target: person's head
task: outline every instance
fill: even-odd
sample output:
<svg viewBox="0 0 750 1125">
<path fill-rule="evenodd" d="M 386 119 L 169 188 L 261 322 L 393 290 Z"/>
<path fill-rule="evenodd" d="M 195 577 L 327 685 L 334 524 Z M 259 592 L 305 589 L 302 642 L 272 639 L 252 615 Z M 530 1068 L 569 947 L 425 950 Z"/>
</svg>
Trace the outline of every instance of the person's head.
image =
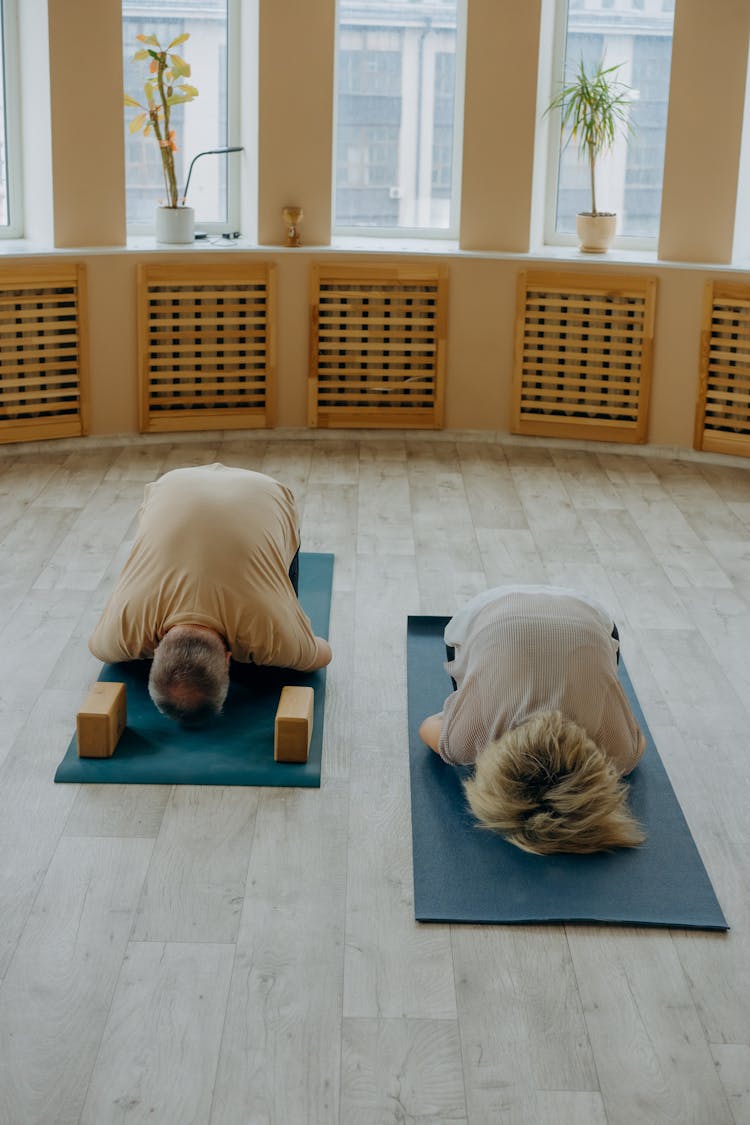
<svg viewBox="0 0 750 1125">
<path fill-rule="evenodd" d="M 498 832 L 521 849 L 538 854 L 558 852 L 588 853 L 620 847 L 637 847 L 646 837 L 627 807 L 627 787 L 610 760 L 579 725 L 563 718 L 559 712 L 548 712 L 535 716 L 488 745 L 478 756 L 474 776 L 464 783 L 470 808 L 483 826 Z"/>
<path fill-rule="evenodd" d="M 191 627 L 178 627 L 168 631 L 158 645 L 151 666 L 148 688 L 153 702 L 162 713 L 186 726 L 198 725 L 217 715 L 221 712 L 229 688 L 229 674 L 227 654 L 221 637 L 211 630 Z"/>
</svg>

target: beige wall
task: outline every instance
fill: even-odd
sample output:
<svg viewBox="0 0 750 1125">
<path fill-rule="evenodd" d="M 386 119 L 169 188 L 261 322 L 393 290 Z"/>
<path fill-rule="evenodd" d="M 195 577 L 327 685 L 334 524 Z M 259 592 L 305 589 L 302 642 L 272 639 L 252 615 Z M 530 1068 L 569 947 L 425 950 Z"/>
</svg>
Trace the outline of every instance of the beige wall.
<svg viewBox="0 0 750 1125">
<path fill-rule="evenodd" d="M 260 0 L 259 52 L 259 175 L 258 240 L 261 245 L 279 243 L 285 234 L 280 210 L 287 205 L 302 205 L 304 212 L 304 236 L 312 244 L 327 244 L 331 239 L 332 136 L 335 0 L 282 0 Z"/>
<path fill-rule="evenodd" d="M 534 133 L 540 127 L 535 104 L 541 0 L 470 0 L 465 118 L 466 139 L 462 191 L 462 251 L 439 256 L 450 278 L 445 423 L 448 428 L 507 431 L 510 425 L 510 396 L 517 278 L 520 270 L 549 267 L 543 256 L 528 256 Z M 704 283 L 729 261 L 739 147 L 739 109 L 746 80 L 749 6 L 745 0 L 721 0 L 722 19 L 710 20 L 714 45 L 698 50 L 709 29 L 703 0 L 679 0 L 672 85 L 678 96 L 670 108 L 661 263 L 623 266 L 622 261 L 581 256 L 558 263 L 565 270 L 632 272 L 658 278 L 655 348 L 649 442 L 689 448 L 692 444 Z M 47 0 L 53 135 L 54 236 L 57 247 L 110 247 L 100 253 L 67 251 L 87 266 L 91 368 L 90 429 L 95 434 L 137 432 L 136 264 L 195 256 L 196 261 L 218 260 L 222 253 L 204 245 L 172 253 L 124 251 L 123 121 L 118 0 Z M 246 254 L 278 264 L 278 425 L 292 428 L 306 425 L 310 266 L 337 257 L 330 245 L 331 141 L 334 0 L 261 0 L 258 30 L 260 44 L 258 190 L 259 248 L 224 250 L 235 258 Z M 726 90 L 727 136 L 714 153 L 712 122 L 704 122 L 697 138 L 691 80 L 709 97 L 713 114 L 720 111 L 713 90 Z M 301 250 L 280 249 L 284 234 L 279 209 L 286 203 L 300 203 L 305 209 Z M 348 261 L 371 261 L 380 254 L 340 255 Z M 683 182 L 710 164 L 706 181 Z M 734 270 L 733 280 L 750 280 L 749 274 Z M 96 128 L 97 144 L 90 143 L 89 124 Z M 667 265 L 668 258 L 684 259 L 685 265 Z"/>
<path fill-rule="evenodd" d="M 529 249 L 533 167 L 536 120 L 537 62 L 540 33 L 540 0 L 519 0 L 501 5 L 496 0 L 471 0 L 468 7 L 462 184 L 461 241 L 463 248 L 525 252 Z"/>
<path fill-rule="evenodd" d="M 51 105 L 52 172 L 55 245 L 60 247 L 113 245 L 125 242 L 124 152 L 123 147 L 123 77 L 121 39 L 122 13 L 120 0 L 49 0 L 48 7 Z"/>
<path fill-rule="evenodd" d="M 699 0 L 678 0 L 676 7 L 659 248 L 660 258 L 681 261 L 728 262 L 731 258 L 734 230 L 734 209 L 737 190 L 747 190 L 747 185 L 738 185 L 738 178 L 750 39 L 750 3 L 746 0 L 719 0 L 718 4 Z"/>
</svg>

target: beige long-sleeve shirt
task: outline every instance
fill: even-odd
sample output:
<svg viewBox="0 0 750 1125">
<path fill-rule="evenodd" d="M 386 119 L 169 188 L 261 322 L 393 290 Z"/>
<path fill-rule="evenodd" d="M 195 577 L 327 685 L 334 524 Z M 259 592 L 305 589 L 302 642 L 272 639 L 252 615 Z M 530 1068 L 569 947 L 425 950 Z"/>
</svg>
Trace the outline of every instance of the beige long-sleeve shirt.
<svg viewBox="0 0 750 1125">
<path fill-rule="evenodd" d="M 173 470 L 146 487 L 133 548 L 88 644 L 93 654 L 106 663 L 151 657 L 162 636 L 176 624 L 205 625 L 221 633 L 236 661 L 306 670 L 315 663 L 316 644 L 309 620 L 300 607 L 287 572 L 299 544 L 297 508 L 291 491 L 267 475 L 217 464 Z"/>
<path fill-rule="evenodd" d="M 541 712 L 556 710 L 582 727 L 624 775 L 636 765 L 646 744 L 629 706 L 617 673 L 618 643 L 612 635 L 612 622 L 598 606 L 568 591 L 528 587 L 499 589 L 481 595 L 450 622 L 445 631 L 446 642 L 455 646 L 455 659 L 445 666 L 459 687 L 445 702 L 438 750 L 444 759 L 455 764 L 472 764 L 487 744 Z"/>
</svg>

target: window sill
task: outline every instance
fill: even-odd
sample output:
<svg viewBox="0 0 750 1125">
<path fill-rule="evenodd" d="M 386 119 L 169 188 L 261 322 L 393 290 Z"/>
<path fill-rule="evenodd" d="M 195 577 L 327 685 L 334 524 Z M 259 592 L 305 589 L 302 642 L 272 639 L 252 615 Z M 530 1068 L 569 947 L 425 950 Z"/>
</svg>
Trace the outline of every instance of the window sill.
<svg viewBox="0 0 750 1125">
<path fill-rule="evenodd" d="M 211 234 L 206 238 L 187 244 L 166 245 L 156 242 L 152 235 L 129 236 L 126 245 L 57 248 L 47 243 L 23 239 L 0 239 L 0 259 L 83 255 L 200 253 L 222 251 L 242 251 L 257 254 L 314 254 L 319 256 L 344 254 L 414 256 L 432 256 L 439 258 L 518 261 L 529 264 L 558 263 L 597 266 L 644 266 L 671 269 L 742 273 L 750 272 L 750 261 L 727 263 L 694 262 L 659 259 L 655 250 L 626 250 L 614 248 L 603 254 L 585 253 L 572 246 L 540 246 L 526 253 L 505 251 L 461 249 L 456 240 L 338 236 L 328 245 L 304 245 L 300 247 L 289 247 L 282 245 L 259 245 L 245 238 L 227 239 L 220 234 Z"/>
</svg>

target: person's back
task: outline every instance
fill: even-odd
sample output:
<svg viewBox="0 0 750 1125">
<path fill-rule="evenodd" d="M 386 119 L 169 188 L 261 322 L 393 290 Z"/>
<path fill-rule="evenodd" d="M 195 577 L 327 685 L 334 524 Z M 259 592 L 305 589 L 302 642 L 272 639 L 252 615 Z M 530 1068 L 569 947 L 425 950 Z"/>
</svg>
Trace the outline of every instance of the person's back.
<svg viewBox="0 0 750 1125">
<path fill-rule="evenodd" d="M 446 666 L 457 687 L 439 715 L 427 717 L 420 729 L 423 740 L 451 764 L 476 764 L 475 773 L 465 786 L 470 805 L 482 824 L 505 835 L 513 844 L 531 851 L 591 851 L 640 843 L 644 837 L 626 808 L 626 789 L 620 778 L 635 766 L 645 745 L 617 675 L 618 640 L 612 621 L 596 603 L 572 591 L 547 587 L 502 587 L 479 596 L 451 620 L 444 634 L 451 656 Z"/>
<path fill-rule="evenodd" d="M 292 492 L 271 477 L 252 471 L 217 464 L 173 470 L 146 487 L 134 546 L 88 645 L 94 654 L 105 662 L 154 658 L 152 698 L 169 714 L 169 695 L 179 695 L 184 702 L 175 703 L 174 717 L 202 712 L 208 692 L 210 713 L 219 710 L 226 694 L 229 658 L 242 662 L 310 670 L 330 661 L 330 646 L 321 638 L 316 638 L 298 600 L 289 572 L 299 549 L 298 513 Z"/>
<path fill-rule="evenodd" d="M 446 641 L 456 652 L 447 669 L 460 689 L 446 700 L 439 750 L 445 760 L 458 764 L 471 763 L 486 745 L 538 713 L 557 711 L 583 728 L 623 773 L 632 769 L 640 755 L 638 727 L 632 715 L 617 673 L 617 642 L 612 635 L 612 622 L 594 605 L 567 592 L 551 593 L 531 588 L 511 590 L 484 604 L 466 623 L 460 637 L 450 623 L 446 630 Z"/>
</svg>

